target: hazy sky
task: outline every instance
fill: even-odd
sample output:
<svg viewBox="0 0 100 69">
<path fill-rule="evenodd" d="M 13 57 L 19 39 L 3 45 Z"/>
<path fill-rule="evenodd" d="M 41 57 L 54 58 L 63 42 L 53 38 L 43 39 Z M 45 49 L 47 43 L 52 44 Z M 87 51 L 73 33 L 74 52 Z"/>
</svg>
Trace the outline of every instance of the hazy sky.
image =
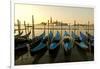
<svg viewBox="0 0 100 69">
<path fill-rule="evenodd" d="M 51 16 L 54 22 L 56 20 L 64 22 L 65 24 L 65 22 L 68 23 L 73 23 L 74 19 L 75 20 L 79 23 L 84 23 L 86 24 L 89 20 L 92 24 L 93 23 L 94 13 L 94 9 L 92 8 L 87 8 L 73 7 L 69 7 L 65 6 L 67 7 L 63 6 L 50 6 L 46 5 L 48 6 L 42 5 L 35 5 L 21 4 L 15 4 L 15 22 L 16 24 L 18 18 L 21 22 L 22 24 L 24 20 L 28 23 L 32 23 L 32 15 L 34 15 L 34 21 L 36 24 L 39 23 L 43 22 L 47 22 L 48 18 L 49 20 Z"/>
</svg>

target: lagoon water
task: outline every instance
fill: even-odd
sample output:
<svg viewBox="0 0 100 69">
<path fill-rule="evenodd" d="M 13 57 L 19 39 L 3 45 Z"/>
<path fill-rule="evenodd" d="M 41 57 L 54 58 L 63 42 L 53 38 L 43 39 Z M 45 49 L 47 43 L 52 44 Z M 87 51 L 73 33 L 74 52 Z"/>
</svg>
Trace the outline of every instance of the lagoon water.
<svg viewBox="0 0 100 69">
<path fill-rule="evenodd" d="M 57 31 L 61 32 L 59 33 L 63 35 L 64 31 L 67 31 L 70 35 L 73 30 L 78 36 L 80 33 L 80 31 L 84 33 L 87 32 L 88 32 L 93 35 L 94 35 L 94 26 L 69 26 L 71 27 L 67 26 L 61 26 L 63 27 L 59 26 L 49 26 L 49 31 L 52 31 L 55 36 L 55 34 Z M 40 25 L 36 25 L 34 26 L 35 30 L 34 29 L 35 33 L 35 36 L 39 36 L 41 34 L 45 31 L 45 34 L 48 35 L 48 26 L 46 24 L 45 29 L 43 25 L 42 26 Z M 31 32 L 30 38 L 32 38 L 32 27 L 28 27 L 27 30 L 27 34 L 30 30 Z M 21 25 L 21 29 L 24 29 L 24 27 L 25 26 Z M 25 30 L 23 30 L 23 34 L 21 35 L 25 35 Z M 18 32 L 17 30 L 15 34 L 18 34 Z M 17 29 L 17 26 L 15 26 L 15 29 Z M 62 29 L 62 30 L 61 31 L 61 29 Z"/>
</svg>

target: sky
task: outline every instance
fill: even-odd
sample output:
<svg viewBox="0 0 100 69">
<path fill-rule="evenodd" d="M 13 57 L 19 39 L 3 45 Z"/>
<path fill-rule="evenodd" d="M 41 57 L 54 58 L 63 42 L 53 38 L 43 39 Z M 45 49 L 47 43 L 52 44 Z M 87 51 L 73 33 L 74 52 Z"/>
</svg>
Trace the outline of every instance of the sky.
<svg viewBox="0 0 100 69">
<path fill-rule="evenodd" d="M 27 24 L 28 23 L 32 24 L 32 14 L 34 17 L 34 23 L 37 24 L 41 23 L 42 22 L 46 22 L 51 19 L 49 18 L 52 17 L 52 20 L 55 21 L 57 20 L 65 23 L 69 23 L 73 24 L 73 23 L 75 19 L 77 23 L 83 24 L 87 24 L 89 20 L 91 24 L 94 22 L 94 9 L 92 8 L 76 7 L 62 6 L 57 6 L 43 5 L 25 4 L 15 4 L 15 11 L 14 9 L 15 13 L 15 23 L 17 23 L 17 19 L 18 19 L 22 22 L 20 23 L 23 24 L 25 20 Z"/>
</svg>

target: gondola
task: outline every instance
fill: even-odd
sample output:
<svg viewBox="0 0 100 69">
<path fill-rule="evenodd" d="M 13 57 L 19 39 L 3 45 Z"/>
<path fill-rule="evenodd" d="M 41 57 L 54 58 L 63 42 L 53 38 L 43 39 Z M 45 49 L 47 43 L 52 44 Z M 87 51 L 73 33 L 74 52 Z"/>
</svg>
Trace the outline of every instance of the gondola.
<svg viewBox="0 0 100 69">
<path fill-rule="evenodd" d="M 84 41 L 88 46 L 90 48 L 91 52 L 94 52 L 94 37 L 93 36 L 88 34 L 87 36 L 81 32 L 80 33 L 81 38 L 82 36 L 82 40 L 84 40 Z"/>
<path fill-rule="evenodd" d="M 68 32 L 66 31 L 65 31 L 63 36 L 70 36 Z"/>
<path fill-rule="evenodd" d="M 28 52 L 28 46 L 27 46 L 28 44 L 30 48 L 33 48 L 31 45 L 37 46 L 35 45 L 39 44 L 40 40 L 38 39 L 42 38 L 44 34 L 44 33 L 39 36 L 40 37 L 36 37 L 29 41 L 33 42 L 31 43 L 27 43 L 17 44 L 17 46 L 15 46 L 15 57 L 16 55 L 15 59 L 16 59 L 24 54 Z M 36 40 L 38 38 L 37 42 Z"/>
<path fill-rule="evenodd" d="M 23 44 L 29 42 L 29 39 L 28 38 L 31 33 L 30 31 L 29 33 L 23 36 L 18 36 L 20 37 L 15 38 L 15 46 L 19 44 Z"/>
<path fill-rule="evenodd" d="M 50 32 L 48 36 L 48 47 L 50 45 L 53 39 L 53 34 L 50 30 Z"/>
<path fill-rule="evenodd" d="M 30 43 L 30 49 L 32 49 L 38 45 L 41 41 L 45 35 L 44 31 L 41 35 L 37 36 L 36 36 L 33 38 L 32 39 Z"/>
<path fill-rule="evenodd" d="M 86 44 L 90 47 L 92 47 L 90 49 L 93 54 L 94 52 L 94 36 L 90 34 L 87 32 L 86 33 L 87 37 L 87 41 Z"/>
<path fill-rule="evenodd" d="M 73 39 L 74 40 L 78 42 L 80 42 L 80 40 L 79 36 L 75 34 L 76 33 L 72 31 L 72 34 L 71 35 Z"/>
<path fill-rule="evenodd" d="M 92 42 L 90 43 L 94 42 L 94 36 L 90 34 L 87 32 L 86 31 L 87 38 L 88 36 L 88 41 Z"/>
<path fill-rule="evenodd" d="M 31 31 L 26 34 L 22 36 L 20 36 L 16 39 L 22 39 L 26 38 L 27 39 L 31 33 Z"/>
<path fill-rule="evenodd" d="M 23 30 L 22 32 L 16 35 L 15 34 L 15 38 L 16 38 L 20 37 L 23 33 Z"/>
<path fill-rule="evenodd" d="M 37 55 L 43 53 L 41 52 L 45 52 L 47 49 L 47 36 L 44 36 L 39 44 L 40 45 L 38 45 L 30 50 L 31 57 L 32 56 Z"/>
<path fill-rule="evenodd" d="M 57 32 L 51 43 L 49 47 L 49 53 L 51 57 L 55 58 L 59 49 L 60 43 L 60 34 L 57 30 Z"/>
<path fill-rule="evenodd" d="M 27 34 L 26 35 L 27 38 L 25 38 L 21 36 L 20 36 L 16 38 L 15 39 L 15 59 L 19 58 L 21 56 L 27 52 L 28 51 L 27 44 L 29 44 L 30 40 L 29 38 L 28 40 L 28 36 L 29 36 L 31 32 L 30 32 Z"/>
<path fill-rule="evenodd" d="M 72 33 L 72 38 L 74 39 L 74 43 L 77 47 L 77 48 L 81 50 L 79 51 L 88 52 L 89 50 L 88 45 L 86 45 L 84 41 L 83 41 L 79 39 L 83 37 L 80 36 L 80 37 L 73 32 Z"/>
<path fill-rule="evenodd" d="M 80 40 L 85 42 L 86 40 L 87 42 L 87 37 L 84 33 L 80 32 Z"/>
<path fill-rule="evenodd" d="M 72 42 L 69 34 L 65 31 L 63 37 L 63 42 L 64 52 L 65 56 L 71 55 L 71 50 L 73 46 L 72 47 Z"/>
<path fill-rule="evenodd" d="M 17 45 L 19 46 L 15 47 L 15 59 L 17 59 L 24 54 L 28 52 L 28 48 L 26 42 L 25 44 Z"/>
</svg>

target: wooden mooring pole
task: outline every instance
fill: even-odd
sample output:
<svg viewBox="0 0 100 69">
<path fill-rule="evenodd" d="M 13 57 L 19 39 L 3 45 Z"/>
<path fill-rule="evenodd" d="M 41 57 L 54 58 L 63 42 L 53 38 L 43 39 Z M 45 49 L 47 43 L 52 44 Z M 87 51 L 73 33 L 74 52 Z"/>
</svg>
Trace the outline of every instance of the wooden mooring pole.
<svg viewBox="0 0 100 69">
<path fill-rule="evenodd" d="M 27 33 L 27 32 L 26 29 L 27 31 L 26 26 L 26 22 L 24 21 L 25 33 L 26 35 Z"/>
<path fill-rule="evenodd" d="M 35 35 L 34 30 L 34 16 L 32 14 L 32 37 L 33 39 Z"/>
<path fill-rule="evenodd" d="M 18 32 L 20 35 L 21 25 L 20 27 L 21 23 L 18 18 L 17 22 L 18 24 Z"/>
<path fill-rule="evenodd" d="M 49 19 L 48 21 L 48 38 L 49 36 Z M 49 38 L 48 39 L 49 41 Z"/>
<path fill-rule="evenodd" d="M 76 21 L 74 19 L 74 32 L 76 32 Z"/>
<path fill-rule="evenodd" d="M 46 29 L 45 28 L 46 24 L 44 22 L 44 32 L 46 35 Z"/>
<path fill-rule="evenodd" d="M 90 29 L 89 26 L 90 22 L 88 20 L 88 34 Z"/>
<path fill-rule="evenodd" d="M 80 26 L 78 22 L 78 35 L 80 32 Z"/>
<path fill-rule="evenodd" d="M 62 38 L 62 21 L 61 23 L 61 40 Z"/>
<path fill-rule="evenodd" d="M 69 34 L 71 34 L 70 31 L 70 22 L 68 26 L 69 26 Z"/>
<path fill-rule="evenodd" d="M 90 28 L 89 25 L 90 27 L 90 22 L 88 20 L 88 34 L 89 32 Z M 90 54 L 91 56 L 91 47 L 89 42 L 89 46 Z M 88 35 L 88 37 L 89 37 L 89 36 Z"/>
<path fill-rule="evenodd" d="M 30 32 L 29 29 L 29 28 L 30 27 L 28 23 L 27 26 L 28 34 Z"/>
</svg>

